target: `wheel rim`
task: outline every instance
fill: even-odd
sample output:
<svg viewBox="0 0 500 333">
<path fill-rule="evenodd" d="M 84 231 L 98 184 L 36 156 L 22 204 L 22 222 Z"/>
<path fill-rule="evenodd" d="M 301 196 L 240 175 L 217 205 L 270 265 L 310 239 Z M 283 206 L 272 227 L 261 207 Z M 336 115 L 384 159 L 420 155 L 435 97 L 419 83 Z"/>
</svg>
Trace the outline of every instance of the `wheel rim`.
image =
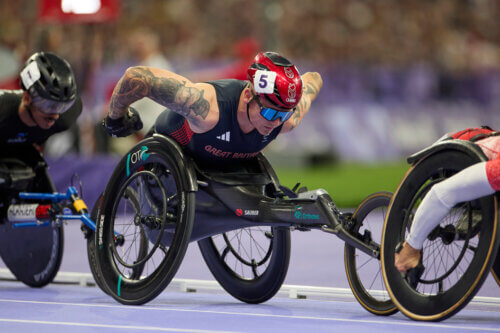
<svg viewBox="0 0 500 333">
<path fill-rule="evenodd" d="M 269 231 L 262 227 L 250 227 L 224 233 L 221 235 L 211 237 L 213 246 L 219 254 L 227 269 L 231 271 L 233 275 L 243 280 L 254 280 L 263 275 L 269 265 L 271 255 L 274 241 L 274 231 L 271 227 Z"/>
<path fill-rule="evenodd" d="M 362 305 L 371 312 L 379 314 L 389 314 L 394 312 L 395 307 L 391 300 L 383 279 L 382 271 L 379 259 L 374 258 L 352 247 L 346 247 L 346 256 L 349 256 L 356 268 L 348 277 L 352 288 L 354 283 L 359 291 L 362 295 L 355 294 Z M 377 199 L 384 200 L 384 203 L 381 202 L 367 214 L 362 216 L 355 216 L 359 213 L 356 211 L 353 218 L 361 219 L 360 223 L 356 223 L 353 231 L 362 234 L 367 230 L 371 232 L 371 240 L 380 245 L 382 232 L 383 222 L 387 214 L 388 204 L 390 199 L 390 195 L 384 195 Z M 370 197 L 371 201 L 376 197 Z M 350 269 L 346 265 L 346 270 Z"/>
<path fill-rule="evenodd" d="M 152 155 L 148 160 L 150 163 L 144 165 L 128 179 L 121 188 L 112 210 L 111 229 L 122 235 L 131 235 L 132 239 L 123 241 L 128 247 L 121 246 L 115 241 L 109 241 L 113 268 L 120 278 L 129 283 L 137 283 L 154 275 L 161 270 L 169 253 L 169 245 L 175 232 L 179 218 L 178 205 L 184 201 L 182 193 L 178 193 L 178 181 L 170 171 L 169 165 Z M 122 200 L 128 188 L 128 193 L 135 192 L 138 198 L 139 212 L 135 209 L 129 199 Z M 148 249 L 146 254 L 141 253 L 140 241 L 143 236 L 147 237 Z M 118 211 L 121 215 L 124 222 L 120 225 L 120 219 L 116 217 Z M 138 276 L 138 266 L 142 275 Z"/>
</svg>

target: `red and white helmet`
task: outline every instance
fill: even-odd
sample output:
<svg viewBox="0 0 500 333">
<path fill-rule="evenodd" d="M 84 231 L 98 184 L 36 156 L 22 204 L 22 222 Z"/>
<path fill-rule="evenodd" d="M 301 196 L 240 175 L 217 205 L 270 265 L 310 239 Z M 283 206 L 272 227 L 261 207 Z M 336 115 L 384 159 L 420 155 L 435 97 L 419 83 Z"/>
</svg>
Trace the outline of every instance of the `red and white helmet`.
<svg viewBox="0 0 500 333">
<path fill-rule="evenodd" d="M 247 75 L 248 79 L 252 84 L 257 95 L 264 97 L 271 103 L 276 106 L 282 108 L 291 109 L 296 107 L 300 101 L 302 94 L 302 82 L 300 74 L 295 66 L 287 59 L 275 52 L 261 52 L 255 56 L 254 61 L 247 70 Z"/>
</svg>

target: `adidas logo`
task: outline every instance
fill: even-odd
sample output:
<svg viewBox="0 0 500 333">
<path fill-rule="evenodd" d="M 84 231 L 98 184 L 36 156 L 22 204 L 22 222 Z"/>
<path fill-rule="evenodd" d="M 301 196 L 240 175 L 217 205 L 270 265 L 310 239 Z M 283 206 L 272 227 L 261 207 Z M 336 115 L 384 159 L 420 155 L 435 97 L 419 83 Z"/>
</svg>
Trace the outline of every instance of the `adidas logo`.
<svg viewBox="0 0 500 333">
<path fill-rule="evenodd" d="M 227 132 L 221 135 L 215 137 L 218 139 L 223 141 L 230 142 L 230 131 L 227 131 Z"/>
</svg>

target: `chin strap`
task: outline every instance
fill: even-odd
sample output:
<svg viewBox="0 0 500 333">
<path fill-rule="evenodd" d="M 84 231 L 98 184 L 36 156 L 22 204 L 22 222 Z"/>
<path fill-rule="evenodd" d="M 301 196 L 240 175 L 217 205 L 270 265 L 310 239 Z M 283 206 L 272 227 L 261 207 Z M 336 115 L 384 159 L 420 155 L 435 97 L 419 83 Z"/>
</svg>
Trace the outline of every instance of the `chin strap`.
<svg viewBox="0 0 500 333">
<path fill-rule="evenodd" d="M 31 108 L 27 106 L 25 106 L 26 110 L 27 110 L 30 117 L 37 127 L 38 126 L 39 126 L 37 122 L 33 116 L 32 113 Z"/>
<path fill-rule="evenodd" d="M 255 126 L 250 119 L 249 112 L 249 104 L 254 100 L 255 96 L 254 96 L 247 105 L 247 117 L 251 125 L 255 128 L 256 128 Z"/>
</svg>

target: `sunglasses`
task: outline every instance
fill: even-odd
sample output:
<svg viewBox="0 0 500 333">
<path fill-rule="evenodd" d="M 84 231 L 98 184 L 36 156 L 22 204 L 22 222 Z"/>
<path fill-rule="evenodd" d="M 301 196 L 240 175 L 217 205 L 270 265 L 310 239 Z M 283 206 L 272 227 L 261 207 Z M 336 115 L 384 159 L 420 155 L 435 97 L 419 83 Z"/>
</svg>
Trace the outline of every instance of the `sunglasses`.
<svg viewBox="0 0 500 333">
<path fill-rule="evenodd" d="M 293 114 L 295 110 L 295 108 L 292 109 L 288 111 L 284 111 L 276 110 L 272 108 L 267 108 L 263 106 L 260 102 L 258 98 L 258 96 L 254 95 L 253 99 L 255 100 L 260 108 L 260 113 L 262 117 L 269 121 L 273 121 L 278 118 L 280 118 L 282 122 L 284 122 L 288 120 Z"/>
</svg>

